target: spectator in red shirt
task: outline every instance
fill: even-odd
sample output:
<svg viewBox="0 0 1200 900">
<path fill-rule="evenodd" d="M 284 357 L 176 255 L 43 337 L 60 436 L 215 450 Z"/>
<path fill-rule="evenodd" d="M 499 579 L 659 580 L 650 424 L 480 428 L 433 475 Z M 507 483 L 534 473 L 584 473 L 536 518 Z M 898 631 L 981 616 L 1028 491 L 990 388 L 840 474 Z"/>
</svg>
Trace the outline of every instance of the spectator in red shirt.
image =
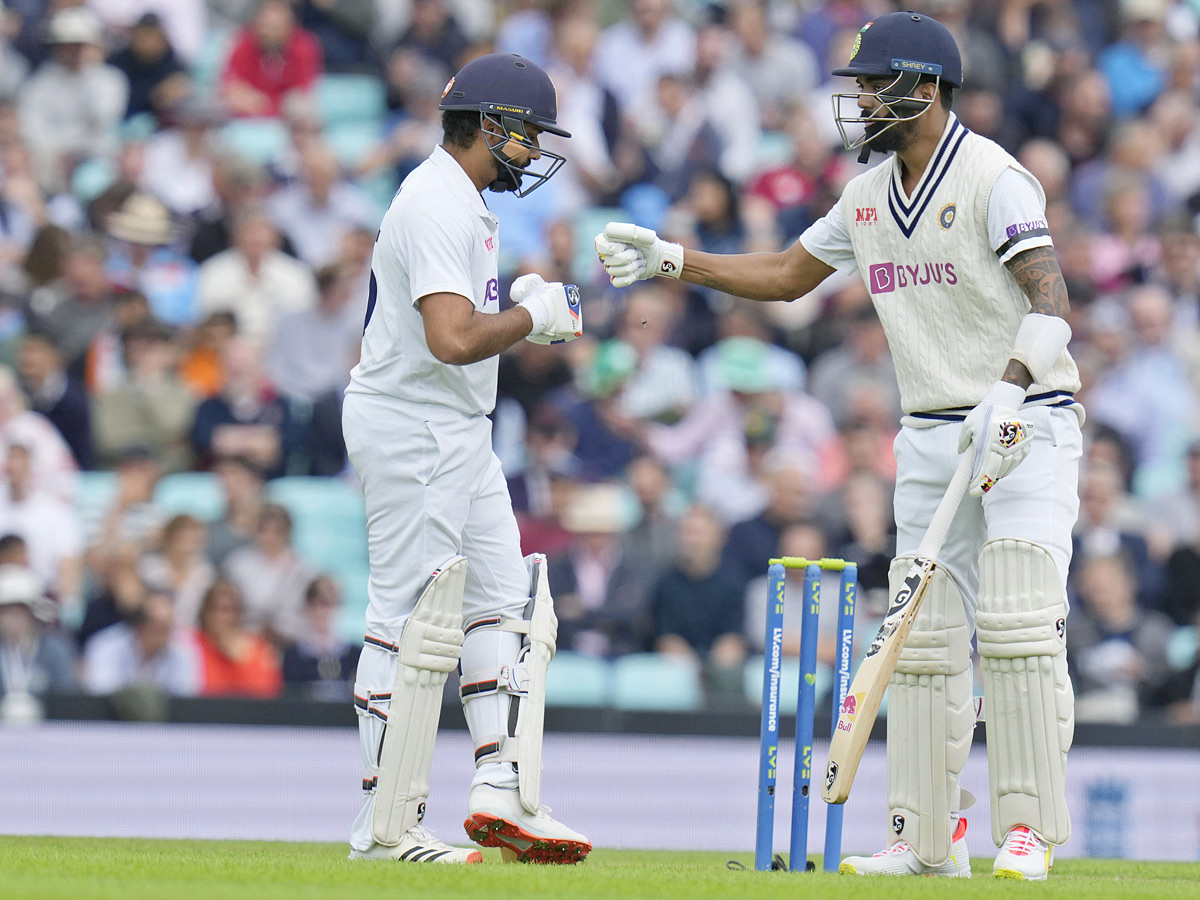
<svg viewBox="0 0 1200 900">
<path fill-rule="evenodd" d="M 200 661 L 200 695 L 205 696 L 241 696 L 270 698 L 279 695 L 283 685 L 280 663 L 275 649 L 265 640 L 242 626 L 242 600 L 236 587 L 228 581 L 218 580 L 209 589 L 204 598 L 199 614 L 199 628 L 195 635 Z"/>
<path fill-rule="evenodd" d="M 285 0 L 261 0 L 253 18 L 236 38 L 222 78 L 224 96 L 232 115 L 244 117 L 278 117 L 284 96 L 293 91 L 309 91 L 322 71 L 323 63 L 319 42 L 312 34 L 296 24 L 291 4 Z"/>
</svg>

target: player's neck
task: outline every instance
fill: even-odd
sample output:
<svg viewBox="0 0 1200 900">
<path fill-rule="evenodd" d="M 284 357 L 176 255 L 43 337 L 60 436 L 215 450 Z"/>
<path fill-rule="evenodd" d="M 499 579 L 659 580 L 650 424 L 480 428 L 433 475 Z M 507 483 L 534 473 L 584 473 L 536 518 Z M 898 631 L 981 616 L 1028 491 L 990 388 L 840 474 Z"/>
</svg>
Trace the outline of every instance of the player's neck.
<svg viewBox="0 0 1200 900">
<path fill-rule="evenodd" d="M 457 162 L 481 193 L 495 178 L 495 166 L 489 150 L 484 146 L 482 141 L 478 141 L 469 148 L 463 148 L 445 143 L 441 144 L 442 148 Z M 483 149 L 482 155 L 478 150 L 482 145 Z"/>
<path fill-rule="evenodd" d="M 898 152 L 902 165 L 902 177 L 905 190 L 910 194 L 922 176 L 932 157 L 943 135 L 949 116 L 948 112 L 939 108 L 930 110 L 918 120 L 919 124 L 911 144 Z"/>
</svg>

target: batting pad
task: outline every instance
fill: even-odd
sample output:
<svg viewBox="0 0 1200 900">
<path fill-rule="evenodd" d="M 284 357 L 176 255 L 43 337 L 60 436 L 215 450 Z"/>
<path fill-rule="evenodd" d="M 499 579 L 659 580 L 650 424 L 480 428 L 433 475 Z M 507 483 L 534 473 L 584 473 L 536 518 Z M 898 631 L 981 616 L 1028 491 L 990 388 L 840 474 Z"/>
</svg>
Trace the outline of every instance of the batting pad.
<svg viewBox="0 0 1200 900">
<path fill-rule="evenodd" d="M 378 778 L 372 817 L 372 834 L 377 843 L 391 847 L 399 843 L 405 832 L 420 821 L 429 789 L 429 776 L 442 702 L 443 689 L 449 673 L 458 664 L 463 640 L 462 603 L 467 571 L 467 558 L 456 555 L 431 575 L 404 627 L 398 644 L 393 648 L 398 662 L 379 759 Z"/>
<path fill-rule="evenodd" d="M 942 569 L 937 568 L 890 680 L 887 722 L 889 842 L 907 841 L 920 861 L 935 867 L 949 859 L 954 825 L 951 814 L 960 810 L 959 776 L 969 756 L 975 718 L 970 663 L 970 638 L 963 601 L 952 578 Z M 913 558 L 896 558 L 892 563 L 889 576 L 892 595 L 899 589 Z"/>
<path fill-rule="evenodd" d="M 1065 637 L 1067 606 L 1061 580 L 1051 556 L 1041 545 L 1015 539 L 995 539 L 984 544 L 980 559 L 981 572 L 977 634 L 987 708 L 987 739 L 993 840 L 999 846 L 1013 826 L 1027 825 L 1052 844 L 1064 844 L 1071 834 L 1065 794 L 1065 769 L 1074 729 L 1073 695 L 1067 667 Z"/>
<path fill-rule="evenodd" d="M 540 811 L 545 698 L 547 669 L 556 651 L 557 622 L 548 585 L 546 556 L 532 553 L 524 559 L 530 575 L 530 597 L 521 620 L 498 616 L 482 618 L 467 624 L 460 694 L 474 743 L 477 768 L 501 761 L 515 764 L 521 805 L 533 816 Z M 516 725 L 508 734 L 509 704 L 514 699 L 517 705 Z"/>
</svg>

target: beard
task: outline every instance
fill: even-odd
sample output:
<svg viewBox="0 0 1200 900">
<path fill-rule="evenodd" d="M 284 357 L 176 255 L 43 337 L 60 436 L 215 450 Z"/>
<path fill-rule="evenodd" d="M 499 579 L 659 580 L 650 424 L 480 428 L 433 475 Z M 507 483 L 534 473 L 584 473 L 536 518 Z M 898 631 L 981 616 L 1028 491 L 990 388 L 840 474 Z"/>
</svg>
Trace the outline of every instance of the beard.
<svg viewBox="0 0 1200 900">
<path fill-rule="evenodd" d="M 864 130 L 867 139 L 866 143 L 872 151 L 882 153 L 898 152 L 904 150 L 910 143 L 915 130 L 916 120 L 901 121 L 897 122 L 890 116 L 867 125 Z"/>
</svg>

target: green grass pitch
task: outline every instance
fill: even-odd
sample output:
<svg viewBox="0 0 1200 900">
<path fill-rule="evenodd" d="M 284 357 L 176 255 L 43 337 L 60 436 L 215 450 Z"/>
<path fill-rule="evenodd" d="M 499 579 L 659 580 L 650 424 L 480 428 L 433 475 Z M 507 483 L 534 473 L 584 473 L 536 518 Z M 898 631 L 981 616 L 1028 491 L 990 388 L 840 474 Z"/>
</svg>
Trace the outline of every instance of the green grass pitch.
<svg viewBox="0 0 1200 900">
<path fill-rule="evenodd" d="M 749 864 L 752 853 L 595 850 L 587 862 L 577 867 L 540 867 L 500 864 L 498 850 L 485 850 L 485 865 L 467 867 L 346 861 L 344 845 L 242 842 L 0 837 L 0 896 L 6 900 L 242 900 L 392 900 L 410 897 L 426 900 L 521 900 L 555 897 L 583 900 L 595 898 L 689 900 L 747 898 L 902 900 L 909 898 L 1105 898 L 1171 900 L 1196 897 L 1200 891 L 1200 863 L 1153 863 L 1116 860 L 1062 860 L 1046 884 L 1029 884 L 991 879 L 989 860 L 976 863 L 973 880 L 870 878 L 809 873 L 729 871 L 724 863 L 732 857 Z"/>
</svg>

